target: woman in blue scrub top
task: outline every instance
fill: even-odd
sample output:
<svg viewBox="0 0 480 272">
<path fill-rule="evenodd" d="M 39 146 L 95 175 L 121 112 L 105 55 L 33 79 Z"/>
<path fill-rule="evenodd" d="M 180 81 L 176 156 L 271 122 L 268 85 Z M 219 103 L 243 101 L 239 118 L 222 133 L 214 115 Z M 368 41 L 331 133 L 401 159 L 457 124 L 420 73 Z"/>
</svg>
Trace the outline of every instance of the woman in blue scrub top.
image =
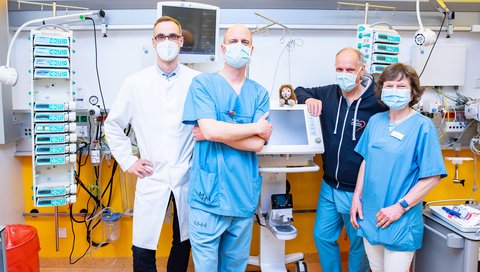
<svg viewBox="0 0 480 272">
<path fill-rule="evenodd" d="M 375 114 L 370 120 L 360 140 L 355 149 L 364 159 L 361 165 L 350 211 L 351 221 L 354 227 L 358 229 L 358 235 L 363 237 L 366 251 L 372 271 L 408 271 L 415 251 L 421 247 L 423 234 L 422 199 L 447 175 L 435 127 L 430 119 L 414 111 L 411 107 L 418 102 L 424 90 L 420 85 L 418 76 L 413 68 L 405 64 L 397 63 L 387 67 L 381 75 L 375 91 L 377 96 L 391 110 Z"/>
</svg>

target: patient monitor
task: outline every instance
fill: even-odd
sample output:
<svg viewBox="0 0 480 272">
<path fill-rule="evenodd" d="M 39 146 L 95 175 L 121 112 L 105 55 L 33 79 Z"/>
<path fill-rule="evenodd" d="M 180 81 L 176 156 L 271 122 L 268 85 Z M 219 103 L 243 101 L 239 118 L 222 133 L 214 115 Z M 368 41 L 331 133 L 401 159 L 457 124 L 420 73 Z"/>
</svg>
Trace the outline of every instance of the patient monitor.
<svg viewBox="0 0 480 272">
<path fill-rule="evenodd" d="M 260 266 L 262 271 L 287 271 L 284 264 L 296 262 L 297 271 L 304 271 L 303 253 L 296 253 L 285 255 L 285 240 L 295 239 L 298 230 L 293 226 L 293 196 L 286 191 L 286 173 L 312 172 L 319 170 L 319 166 L 314 163 L 313 159 L 316 154 L 324 153 L 324 147 L 321 127 L 319 118 L 311 116 L 307 109 L 306 105 L 281 106 L 272 104 L 268 120 L 272 123 L 273 131 L 269 140 L 258 154 L 259 170 L 262 176 L 262 181 L 261 197 L 257 214 L 261 226 L 260 233 L 260 255 L 249 258 L 249 264 Z"/>
<path fill-rule="evenodd" d="M 296 105 L 292 106 L 282 106 L 271 108 L 270 111 L 269 117 L 273 127 L 273 132 L 269 140 L 259 154 L 316 154 L 324 152 L 324 148 L 319 118 L 311 116 L 306 107 L 306 105 Z"/>
</svg>

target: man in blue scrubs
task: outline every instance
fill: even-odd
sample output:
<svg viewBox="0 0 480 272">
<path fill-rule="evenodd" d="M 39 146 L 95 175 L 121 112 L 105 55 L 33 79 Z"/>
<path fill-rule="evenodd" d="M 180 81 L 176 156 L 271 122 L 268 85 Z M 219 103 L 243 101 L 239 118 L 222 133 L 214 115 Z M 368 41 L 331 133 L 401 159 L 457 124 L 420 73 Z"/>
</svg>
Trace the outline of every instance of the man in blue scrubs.
<svg viewBox="0 0 480 272">
<path fill-rule="evenodd" d="M 322 155 L 323 169 L 324 174 L 318 202 L 314 230 L 314 238 L 323 271 L 336 272 L 341 272 L 340 250 L 337 241 L 344 225 L 350 241 L 349 256 L 349 271 L 369 271 L 368 262 L 363 245 L 362 238 L 357 235 L 350 222 L 350 206 L 359 168 L 363 159 L 354 149 L 370 117 L 378 112 L 387 110 L 378 103 L 374 95 L 375 83 L 372 76 L 364 73 L 365 67 L 362 61 L 363 57 L 361 52 L 352 48 L 344 48 L 337 53 L 335 61 L 336 77 L 336 84 L 311 88 L 297 87 L 295 92 L 300 103 L 305 103 L 310 113 L 314 116 L 320 116 L 322 127 L 325 151 Z"/>
<path fill-rule="evenodd" d="M 253 218 L 253 214 L 257 206 L 261 187 L 261 178 L 259 174 L 256 152 L 260 151 L 272 133 L 272 126 L 267 120 L 269 108 L 269 96 L 267 90 L 244 75 L 253 49 L 251 32 L 243 25 L 234 25 L 226 31 L 221 49 L 225 57 L 224 67 L 219 73 L 203 74 L 194 78 L 185 103 L 183 120 L 184 124 L 194 124 L 193 136 L 196 141 L 190 179 L 190 185 L 188 202 L 190 206 L 190 238 L 195 269 L 200 272 L 229 271 L 245 271 L 249 257 Z"/>
</svg>

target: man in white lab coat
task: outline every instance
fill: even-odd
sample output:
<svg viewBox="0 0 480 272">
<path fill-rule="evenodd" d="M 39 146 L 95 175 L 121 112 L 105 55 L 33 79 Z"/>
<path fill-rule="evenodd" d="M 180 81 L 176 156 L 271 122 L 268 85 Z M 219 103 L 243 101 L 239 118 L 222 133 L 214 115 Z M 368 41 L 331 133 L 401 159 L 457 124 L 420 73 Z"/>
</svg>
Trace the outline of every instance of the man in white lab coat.
<svg viewBox="0 0 480 272">
<path fill-rule="evenodd" d="M 135 195 L 133 222 L 133 263 L 134 271 L 156 271 L 155 255 L 162 226 L 170 199 L 174 205 L 173 241 L 167 266 L 167 271 L 187 271 L 190 249 L 190 243 L 188 239 L 188 212 L 187 199 L 190 163 L 194 144 L 191 130 L 192 126 L 182 124 L 182 117 L 185 99 L 192 79 L 198 72 L 178 63 L 178 53 L 184 42 L 181 27 L 178 21 L 165 15 L 157 20 L 154 27 L 152 43 L 157 53 L 157 63 L 127 78 L 118 94 L 105 123 L 106 136 L 113 155 L 123 170 L 138 176 Z M 124 128 L 130 123 L 135 133 L 140 153 L 140 159 L 133 154 L 130 140 L 124 133 Z"/>
</svg>

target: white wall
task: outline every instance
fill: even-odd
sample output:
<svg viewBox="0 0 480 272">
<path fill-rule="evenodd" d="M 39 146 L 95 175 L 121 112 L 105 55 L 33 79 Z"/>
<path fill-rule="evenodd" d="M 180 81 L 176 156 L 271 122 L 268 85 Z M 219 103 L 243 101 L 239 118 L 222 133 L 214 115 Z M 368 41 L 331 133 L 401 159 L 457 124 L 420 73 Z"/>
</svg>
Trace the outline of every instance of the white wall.
<svg viewBox="0 0 480 272">
<path fill-rule="evenodd" d="M 273 92 L 271 98 L 276 99 L 278 87 L 283 83 L 290 83 L 295 86 L 316 86 L 334 83 L 334 56 L 339 49 L 349 46 L 355 46 L 355 25 L 363 22 L 363 17 L 361 13 L 329 11 L 290 11 L 260 10 L 263 14 L 287 24 L 297 25 L 304 24 L 282 40 L 283 30 L 271 29 L 265 33 L 254 34 L 255 49 L 250 69 L 249 76 Z M 125 77 L 154 62 L 154 55 L 151 49 L 151 30 L 144 27 L 128 30 L 114 30 L 115 24 L 135 27 L 141 25 L 152 24 L 155 18 L 155 10 L 107 12 L 109 23 L 114 25 L 105 39 L 97 32 L 100 77 L 107 107 L 111 105 Z M 21 170 L 19 163 L 13 155 L 15 144 L 0 145 L 0 207 L 0 224 L 24 221 L 21 215 L 24 208 Z M 100 97 L 95 70 L 94 47 L 92 30 L 74 30 L 76 55 L 71 59 L 76 73 L 74 77 L 76 92 L 86 100 L 91 94 Z M 437 44 L 465 44 L 467 48 L 466 83 L 460 89 L 465 95 L 480 98 L 479 89 L 475 88 L 474 79 L 480 76 L 480 33 L 462 32 L 456 31 L 452 39 L 446 39 L 444 33 Z M 29 49 L 28 32 L 22 32 L 14 49 L 12 63 L 19 73 L 20 79 L 14 90 L 13 107 L 17 110 L 28 110 L 29 94 L 30 89 L 29 80 Z M 416 22 L 415 13 L 400 12 L 395 15 L 380 12 L 371 14 L 369 22 L 388 21 L 393 25 L 407 26 L 415 30 Z M 264 21 L 253 15 L 254 10 L 226 10 L 221 17 L 221 23 L 225 25 L 241 22 L 256 25 L 264 25 Z M 4 63 L 7 49 L 7 32 L 6 0 L 0 0 L 0 63 Z M 399 31 L 402 38 L 400 60 L 410 64 L 414 31 Z M 457 15 L 456 22 L 464 27 L 473 24 L 480 24 L 477 12 Z M 30 19 L 30 12 L 12 12 L 10 20 L 11 26 L 18 26 Z M 422 14 L 426 26 L 438 26 L 442 16 L 437 13 Z M 216 71 L 222 67 L 222 62 L 214 64 L 193 66 L 202 71 Z M 284 49 L 289 38 L 296 39 L 296 47 L 290 52 Z M 427 69 L 449 69 L 448 62 L 442 67 L 430 67 Z M 338 24 L 349 24 L 339 29 L 333 29 Z M 38 17 L 51 16 L 47 14 Z"/>
<path fill-rule="evenodd" d="M 10 143 L 8 144 L 0 145 L 0 211 L 0 225 L 16 223 L 23 223 L 24 219 L 22 215 L 24 211 L 24 199 L 23 184 L 21 166 L 18 160 L 13 157 L 13 155 L 15 148 L 15 143 Z M 0 63 L 5 63 L 9 37 L 8 32 L 7 0 L 0 0 Z M 2 87 L 0 85 L 0 92 Z"/>
<path fill-rule="evenodd" d="M 287 35 L 282 39 L 283 31 L 274 28 L 266 33 L 255 34 L 254 39 L 254 52 L 249 75 L 252 79 L 256 80 L 269 90 L 274 90 L 272 98 L 277 97 L 277 88 L 284 83 L 290 83 L 294 86 L 316 86 L 334 83 L 334 58 L 337 51 L 344 47 L 355 46 L 356 30 L 294 30 L 292 35 Z M 155 55 L 151 47 L 151 30 L 114 30 L 108 32 L 107 39 L 97 35 L 100 77 L 105 98 L 107 109 L 111 105 L 125 77 L 154 62 Z M 74 31 L 75 42 L 74 48 L 76 52 L 71 60 L 76 71 L 74 78 L 76 91 L 87 100 L 90 95 L 96 95 L 100 97 L 96 78 L 95 67 L 93 35 L 92 31 Z M 463 44 L 467 47 L 466 76 L 465 86 L 459 88 L 465 95 L 480 99 L 479 89 L 475 89 L 474 79 L 480 76 L 480 67 L 478 63 L 480 56 L 480 33 L 462 32 L 455 32 L 453 38 L 448 39 L 443 36 L 438 40 L 438 45 Z M 29 95 L 29 63 L 23 60 L 19 62 L 19 56 L 28 54 L 28 40 L 26 31 L 16 43 L 14 65 L 21 76 L 14 93 L 14 109 L 28 109 Z M 399 31 L 402 38 L 400 60 L 406 63 L 411 64 L 411 53 L 413 42 L 414 31 Z M 198 64 L 193 67 L 203 71 L 214 71 L 222 68 L 222 62 L 215 64 Z M 286 44 L 291 39 L 295 39 L 296 46 L 291 51 L 285 50 Z M 442 67 L 427 66 L 427 69 L 448 69 L 448 62 Z M 150 50 L 148 54 L 144 53 L 144 49 Z"/>
</svg>

